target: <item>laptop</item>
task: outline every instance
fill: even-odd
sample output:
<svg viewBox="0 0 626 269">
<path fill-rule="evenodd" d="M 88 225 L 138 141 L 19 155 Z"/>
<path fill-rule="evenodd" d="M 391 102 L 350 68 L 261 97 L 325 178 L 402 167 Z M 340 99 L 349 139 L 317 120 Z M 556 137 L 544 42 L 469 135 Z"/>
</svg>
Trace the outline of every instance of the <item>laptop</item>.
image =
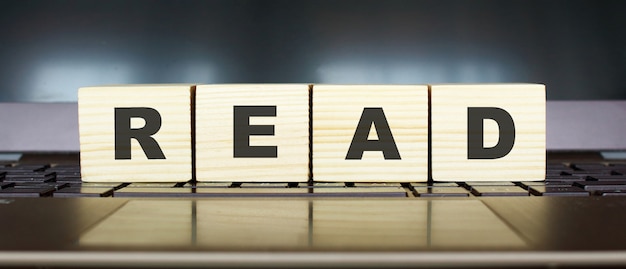
<svg viewBox="0 0 626 269">
<path fill-rule="evenodd" d="M 598 33 L 619 37 L 619 29 L 601 27 L 622 20 L 623 3 L 573 3 L 567 9 L 550 3 L 514 4 L 515 9 L 490 2 L 428 4 L 424 2 L 307 2 L 296 4 L 277 2 L 151 2 L 149 9 L 141 2 L 119 3 L 48 2 L 30 6 L 14 1 L 1 11 L 7 28 L 27 30 L 2 33 L 9 65 L 2 66 L 0 104 L 0 266 L 5 267 L 486 267 L 567 267 L 622 266 L 626 265 L 625 200 L 626 180 L 626 99 L 619 90 L 620 65 L 604 63 L 619 46 L 607 39 L 585 39 L 602 49 L 594 56 L 573 54 L 586 51 L 589 45 L 566 41 L 597 33 L 588 29 L 602 28 Z M 345 182 L 267 183 L 181 181 L 168 183 L 83 183 L 80 177 L 77 87 L 121 83 L 181 83 L 300 82 L 377 84 L 513 82 L 530 80 L 547 84 L 546 126 L 547 164 L 546 181 L 450 182 L 368 183 Z M 509 30 L 531 40 L 540 36 L 552 41 L 545 50 L 533 46 L 528 57 L 485 52 L 486 45 L 474 29 L 485 29 L 476 16 L 495 23 L 494 36 L 516 38 Z M 423 46 L 412 30 L 432 35 L 429 29 L 408 29 L 402 25 L 417 25 L 445 15 L 452 19 L 431 28 L 443 32 L 455 28 L 465 39 L 448 34 Z M 539 16 L 533 21 L 550 27 L 520 26 L 499 13 L 525 17 L 525 11 L 538 9 L 554 16 Z M 530 44 L 498 41 L 497 49 L 518 51 Z M 557 31 L 563 21 L 580 26 L 568 32 Z M 182 38 L 180 43 L 159 39 L 164 34 Z M 576 21 L 580 14 L 597 16 L 596 20 Z M 47 14 L 57 14 L 58 23 L 46 23 Z M 47 25 L 46 31 L 34 31 L 31 25 Z M 149 27 L 161 21 L 168 21 L 168 27 Z M 289 24 L 305 30 L 291 32 Z M 604 78 L 598 89 L 589 87 Z M 464 41 L 464 46 L 443 45 Z M 550 55 L 562 61 L 545 61 Z M 585 69 L 592 62 L 597 70 Z M 32 16 L 21 16 L 27 9 Z"/>
<path fill-rule="evenodd" d="M 5 266 L 116 267 L 244 266 L 334 267 L 443 266 L 449 267 L 622 265 L 626 260 L 621 229 L 626 221 L 621 215 L 625 208 L 626 166 L 622 152 L 614 150 L 625 148 L 618 136 L 623 125 L 619 120 L 626 108 L 625 101 L 549 101 L 547 105 L 547 166 L 545 183 L 528 181 L 377 183 L 340 182 L 275 183 L 265 182 L 197 182 L 193 180 L 167 183 L 86 183 L 81 181 L 76 122 L 77 104 L 21 103 L 4 103 L 0 105 L 2 119 L 11 135 L 3 135 L 4 159 L 0 166 L 0 226 L 3 231 L 0 246 L 0 264 Z M 40 142 L 40 133 L 29 125 L 55 135 L 44 136 L 54 141 Z M 603 130 L 602 135 L 590 134 L 588 128 Z M 66 119 L 57 123 L 48 118 Z"/>
</svg>

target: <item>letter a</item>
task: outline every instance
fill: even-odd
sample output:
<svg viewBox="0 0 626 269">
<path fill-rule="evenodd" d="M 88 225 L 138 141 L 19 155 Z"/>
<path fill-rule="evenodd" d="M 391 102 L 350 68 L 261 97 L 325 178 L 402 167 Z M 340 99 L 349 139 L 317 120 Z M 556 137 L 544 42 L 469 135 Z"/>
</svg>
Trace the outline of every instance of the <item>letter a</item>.
<svg viewBox="0 0 626 269">
<path fill-rule="evenodd" d="M 364 108 L 348 151 L 346 156 L 346 160 L 353 159 L 362 159 L 363 151 L 382 151 L 385 159 L 387 160 L 394 159 L 399 160 L 401 158 L 396 145 L 388 123 L 382 108 Z M 378 136 L 378 140 L 368 140 L 369 132 L 373 123 L 374 125 Z"/>
</svg>

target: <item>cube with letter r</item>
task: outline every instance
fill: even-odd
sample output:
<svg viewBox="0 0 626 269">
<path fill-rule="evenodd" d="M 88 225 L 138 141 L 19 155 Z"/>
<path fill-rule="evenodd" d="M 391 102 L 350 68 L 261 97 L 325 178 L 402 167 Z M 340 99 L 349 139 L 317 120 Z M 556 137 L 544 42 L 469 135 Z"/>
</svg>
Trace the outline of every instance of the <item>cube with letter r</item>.
<svg viewBox="0 0 626 269">
<path fill-rule="evenodd" d="M 94 87 L 86 87 L 79 89 L 79 124 L 81 155 L 81 175 L 83 182 L 143 182 L 186 181 L 192 179 L 192 136 L 191 113 L 194 85 L 164 85 L 129 85 Z"/>
<path fill-rule="evenodd" d="M 543 180 L 545 176 L 545 86 L 540 84 L 454 84 L 450 85 L 431 85 L 431 152 L 432 178 L 436 181 L 524 181 Z"/>
</svg>

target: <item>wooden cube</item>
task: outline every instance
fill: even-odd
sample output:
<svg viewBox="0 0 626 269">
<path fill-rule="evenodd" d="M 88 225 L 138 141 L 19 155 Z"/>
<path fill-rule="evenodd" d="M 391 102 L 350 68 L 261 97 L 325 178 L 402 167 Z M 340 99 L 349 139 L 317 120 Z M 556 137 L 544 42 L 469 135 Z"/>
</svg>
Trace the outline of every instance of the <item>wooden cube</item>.
<svg viewBox="0 0 626 269">
<path fill-rule="evenodd" d="M 196 98 L 196 176 L 198 181 L 235 182 L 306 182 L 309 178 L 309 85 L 271 84 L 240 84 L 238 85 L 201 85 L 197 87 Z"/>
<path fill-rule="evenodd" d="M 545 176 L 545 97 L 545 86 L 538 84 L 501 84 L 469 85 L 431 85 L 431 132 L 432 176 L 435 181 L 522 181 L 543 180 Z"/>
<path fill-rule="evenodd" d="M 353 182 L 413 182 L 426 181 L 428 174 L 428 90 L 426 85 L 313 85 L 313 180 L 318 181 Z"/>
<path fill-rule="evenodd" d="M 122 85 L 118 86 L 80 88 L 78 95 L 80 142 L 81 154 L 81 179 L 86 182 L 143 182 L 186 181 L 192 179 L 192 149 L 191 104 L 194 89 L 193 85 Z"/>
</svg>

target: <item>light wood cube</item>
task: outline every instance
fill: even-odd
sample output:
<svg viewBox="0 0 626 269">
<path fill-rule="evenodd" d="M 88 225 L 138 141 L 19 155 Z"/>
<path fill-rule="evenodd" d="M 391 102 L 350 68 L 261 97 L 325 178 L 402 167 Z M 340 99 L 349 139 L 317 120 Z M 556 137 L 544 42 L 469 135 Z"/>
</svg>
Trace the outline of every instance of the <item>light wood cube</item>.
<svg viewBox="0 0 626 269">
<path fill-rule="evenodd" d="M 428 174 L 428 90 L 426 85 L 313 85 L 313 180 L 318 181 L 345 182 L 413 182 L 426 181 Z"/>
<path fill-rule="evenodd" d="M 522 181 L 545 180 L 545 97 L 545 86 L 538 84 L 502 84 L 470 85 L 431 85 L 431 132 L 432 176 L 435 181 Z"/>
<path fill-rule="evenodd" d="M 80 88 L 78 93 L 81 172 L 82 180 L 86 182 L 146 182 L 184 181 L 192 179 L 192 149 L 191 104 L 194 89 L 192 85 L 166 85 L 128 85 Z"/>
<path fill-rule="evenodd" d="M 201 85 L 197 87 L 196 99 L 196 176 L 198 181 L 235 182 L 306 182 L 309 178 L 309 85 L 271 84 L 233 84 L 231 85 Z"/>
</svg>

